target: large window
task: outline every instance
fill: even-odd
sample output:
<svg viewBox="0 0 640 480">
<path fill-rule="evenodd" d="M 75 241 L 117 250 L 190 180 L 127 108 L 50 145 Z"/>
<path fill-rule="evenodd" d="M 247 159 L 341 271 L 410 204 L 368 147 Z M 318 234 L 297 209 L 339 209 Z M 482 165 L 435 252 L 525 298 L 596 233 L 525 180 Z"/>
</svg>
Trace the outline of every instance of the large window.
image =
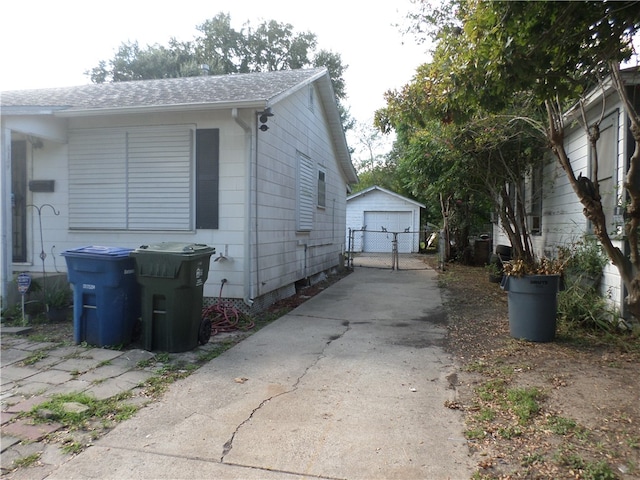
<svg viewBox="0 0 640 480">
<path fill-rule="evenodd" d="M 193 205 L 194 201 L 193 189 L 194 127 L 189 125 L 171 126 L 89 129 L 78 129 L 70 132 L 69 145 L 69 219 L 71 229 L 130 230 L 192 230 L 194 225 Z"/>
</svg>

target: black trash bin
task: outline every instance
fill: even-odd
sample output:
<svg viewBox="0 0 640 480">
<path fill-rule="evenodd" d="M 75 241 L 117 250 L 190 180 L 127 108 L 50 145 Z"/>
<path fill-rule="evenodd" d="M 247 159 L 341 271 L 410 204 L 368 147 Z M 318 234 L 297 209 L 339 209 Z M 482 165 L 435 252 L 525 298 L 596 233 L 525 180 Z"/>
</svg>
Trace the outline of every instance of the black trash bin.
<svg viewBox="0 0 640 480">
<path fill-rule="evenodd" d="M 141 246 L 130 253 L 135 260 L 136 277 L 141 287 L 142 334 L 141 339 L 143 348 L 151 351 L 182 352 L 194 349 L 197 345 L 201 319 L 203 296 L 203 288 L 208 276 L 210 258 L 215 252 L 214 248 L 201 244 L 170 242 L 165 242 L 157 244 Z"/>
<path fill-rule="evenodd" d="M 107 346 L 125 345 L 131 342 L 135 325 L 140 315 L 140 307 L 139 288 L 135 275 L 134 261 L 130 256 L 131 249 L 117 247 L 87 246 L 64 251 L 61 255 L 65 257 L 68 271 L 68 278 L 73 287 L 74 302 L 74 343 L 84 342 L 102 347 Z"/>
</svg>

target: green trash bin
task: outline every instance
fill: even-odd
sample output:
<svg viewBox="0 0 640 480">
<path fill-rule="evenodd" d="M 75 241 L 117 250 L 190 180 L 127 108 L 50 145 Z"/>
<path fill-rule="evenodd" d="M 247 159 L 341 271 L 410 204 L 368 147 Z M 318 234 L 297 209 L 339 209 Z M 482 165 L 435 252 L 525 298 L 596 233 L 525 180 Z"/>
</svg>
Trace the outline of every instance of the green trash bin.
<svg viewBox="0 0 640 480">
<path fill-rule="evenodd" d="M 142 246 L 129 253 L 135 260 L 136 278 L 141 287 L 142 343 L 143 348 L 150 351 L 182 352 L 192 350 L 197 346 L 200 326 L 203 298 L 203 288 L 208 276 L 210 258 L 215 252 L 214 248 L 201 244 L 170 242 Z"/>
</svg>

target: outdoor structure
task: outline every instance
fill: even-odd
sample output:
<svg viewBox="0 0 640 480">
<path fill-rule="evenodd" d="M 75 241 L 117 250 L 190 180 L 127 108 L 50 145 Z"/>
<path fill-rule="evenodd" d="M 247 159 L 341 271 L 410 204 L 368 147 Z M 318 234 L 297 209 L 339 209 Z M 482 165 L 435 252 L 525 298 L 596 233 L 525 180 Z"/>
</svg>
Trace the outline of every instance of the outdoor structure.
<svg viewBox="0 0 640 480">
<path fill-rule="evenodd" d="M 260 309 L 295 292 L 295 282 L 307 280 L 337 266 L 345 249 L 346 198 L 357 177 L 350 158 L 329 73 L 324 68 L 216 76 L 208 76 L 88 85 L 76 87 L 1 92 L 2 240 L 0 260 L 3 298 L 7 296 L 17 273 L 48 274 L 66 271 L 60 252 L 89 244 L 132 248 L 162 242 L 202 243 L 215 248 L 203 296 L 217 297 L 224 278 L 224 297 L 242 300 L 246 309 Z"/>
<path fill-rule="evenodd" d="M 373 186 L 347 197 L 347 235 L 350 230 L 354 232 L 351 250 L 355 252 L 377 253 L 382 252 L 390 252 L 390 242 L 394 233 L 402 233 L 397 236 L 398 246 L 398 253 L 414 253 L 419 251 L 420 246 L 420 209 L 426 207 L 420 203 L 378 186 Z"/>
<path fill-rule="evenodd" d="M 623 184 L 635 146 L 630 130 L 630 122 L 618 95 L 609 78 L 601 88 L 594 89 L 585 99 L 585 106 L 589 128 L 600 119 L 600 137 L 597 143 L 599 163 L 598 176 L 604 212 L 607 218 L 608 230 L 615 246 L 628 256 L 630 250 L 623 238 L 623 206 L 626 200 Z M 544 168 L 534 173 L 522 183 L 528 214 L 527 224 L 532 236 L 535 253 L 539 256 L 556 257 L 558 247 L 571 245 L 592 232 L 590 223 L 583 214 L 583 206 L 579 201 L 558 161 L 550 154 Z M 565 114 L 565 145 L 576 175 L 593 178 L 593 156 L 584 127 L 580 108 L 576 106 Z M 605 268 L 599 291 L 626 317 L 624 298 L 626 291 L 617 268 L 610 263 Z M 640 108 L 640 95 L 637 94 L 640 77 L 635 69 L 624 72 L 628 87 L 637 93 L 631 97 L 635 102 L 635 109 Z M 498 224 L 494 224 L 494 244 L 509 244 L 509 240 Z"/>
</svg>

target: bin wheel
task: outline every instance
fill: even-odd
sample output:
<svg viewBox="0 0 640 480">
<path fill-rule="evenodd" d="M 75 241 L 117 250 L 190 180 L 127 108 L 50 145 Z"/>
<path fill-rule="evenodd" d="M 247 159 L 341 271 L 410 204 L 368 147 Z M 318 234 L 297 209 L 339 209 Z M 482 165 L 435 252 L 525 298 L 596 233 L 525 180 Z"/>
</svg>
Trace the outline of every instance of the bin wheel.
<svg viewBox="0 0 640 480">
<path fill-rule="evenodd" d="M 200 345 L 205 345 L 209 341 L 211 334 L 212 323 L 210 319 L 204 318 L 206 319 L 202 319 L 198 335 L 198 341 Z"/>
</svg>

